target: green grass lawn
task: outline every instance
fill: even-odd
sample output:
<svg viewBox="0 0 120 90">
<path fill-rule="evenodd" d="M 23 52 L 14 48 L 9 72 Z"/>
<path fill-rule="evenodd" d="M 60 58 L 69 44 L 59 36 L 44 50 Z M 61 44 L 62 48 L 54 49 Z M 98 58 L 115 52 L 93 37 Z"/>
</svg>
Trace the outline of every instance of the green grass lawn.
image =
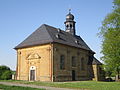
<svg viewBox="0 0 120 90">
<path fill-rule="evenodd" d="M 37 81 L 33 82 L 25 81 L 18 81 L 8 80 L 7 82 L 21 83 L 24 84 L 22 83 L 27 84 L 37 85 L 44 86 L 50 86 L 55 87 L 68 88 L 81 89 L 96 90 L 120 90 L 120 82 L 104 82 L 90 81 L 86 81 L 72 82 L 41 82 Z"/>
<path fill-rule="evenodd" d="M 44 89 L 40 89 L 27 87 L 15 86 L 9 86 L 0 84 L 0 90 L 46 90 Z"/>
</svg>

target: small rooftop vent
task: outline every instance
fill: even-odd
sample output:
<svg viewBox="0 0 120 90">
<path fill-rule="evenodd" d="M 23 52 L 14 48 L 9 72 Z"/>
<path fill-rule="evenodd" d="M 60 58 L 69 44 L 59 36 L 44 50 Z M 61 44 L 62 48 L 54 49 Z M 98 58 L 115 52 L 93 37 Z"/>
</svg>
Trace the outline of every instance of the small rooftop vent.
<svg viewBox="0 0 120 90">
<path fill-rule="evenodd" d="M 79 44 L 79 41 L 77 40 L 74 41 L 76 42 L 74 43 Z"/>
<path fill-rule="evenodd" d="M 78 41 L 80 40 L 75 40 L 75 43 L 82 46 L 82 44 Z"/>
<path fill-rule="evenodd" d="M 59 34 L 61 31 L 61 29 L 59 28 L 57 30 Z"/>
<path fill-rule="evenodd" d="M 60 35 L 58 34 L 56 34 L 56 38 L 60 39 Z"/>
</svg>

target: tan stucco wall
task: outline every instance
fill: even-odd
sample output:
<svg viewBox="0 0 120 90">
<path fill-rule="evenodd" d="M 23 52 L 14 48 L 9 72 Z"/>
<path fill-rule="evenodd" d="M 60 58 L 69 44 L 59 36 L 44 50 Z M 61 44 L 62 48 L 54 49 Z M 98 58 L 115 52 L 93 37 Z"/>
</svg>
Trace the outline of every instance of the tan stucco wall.
<svg viewBox="0 0 120 90">
<path fill-rule="evenodd" d="M 94 76 L 93 80 L 98 81 L 104 81 L 105 79 L 105 75 L 103 74 L 105 74 L 101 67 L 101 65 L 92 65 L 93 67 Z"/>
<path fill-rule="evenodd" d="M 54 71 L 53 69 L 54 76 L 53 74 L 54 78 L 54 81 L 71 81 L 72 79 L 72 70 L 75 70 L 76 74 L 76 80 L 86 80 L 91 79 L 88 70 L 89 72 L 89 68 L 87 64 L 89 57 L 88 59 L 89 55 L 89 52 L 85 50 L 72 47 L 60 44 L 54 44 L 54 54 L 53 52 L 54 58 L 53 56 L 54 64 L 53 63 Z M 60 64 L 59 66 L 60 60 L 60 55 L 65 55 L 65 70 L 60 70 Z M 71 60 L 72 56 L 75 56 L 76 58 L 76 67 L 71 67 Z M 85 63 L 85 70 L 81 70 L 81 58 L 84 57 Z"/>
<path fill-rule="evenodd" d="M 48 45 L 44 45 L 32 47 L 20 49 L 17 50 L 17 80 L 30 80 L 30 68 L 31 66 L 35 66 L 36 68 L 36 80 L 39 81 L 39 80 L 42 81 L 52 81 L 52 66 L 51 62 L 52 56 L 51 58 L 52 54 L 51 56 L 52 49 L 52 45 L 50 44 L 46 44 Z"/>
<path fill-rule="evenodd" d="M 98 73 L 98 66 L 97 65 L 93 65 L 93 68 L 94 76 L 93 80 L 98 81 L 98 76 L 99 78 Z"/>
</svg>

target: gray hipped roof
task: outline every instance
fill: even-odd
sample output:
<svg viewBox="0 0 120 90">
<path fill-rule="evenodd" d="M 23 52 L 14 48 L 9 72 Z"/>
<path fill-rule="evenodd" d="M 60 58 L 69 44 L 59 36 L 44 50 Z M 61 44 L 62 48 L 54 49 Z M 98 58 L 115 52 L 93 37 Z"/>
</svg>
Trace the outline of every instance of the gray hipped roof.
<svg viewBox="0 0 120 90">
<path fill-rule="evenodd" d="M 34 32 L 27 38 L 21 43 L 17 46 L 14 48 L 16 49 L 28 47 L 33 46 L 44 44 L 51 43 L 58 43 L 67 45 L 72 46 L 79 48 L 80 48 L 88 50 L 92 51 L 91 50 L 88 46 L 83 40 L 80 36 L 75 35 L 75 36 L 72 35 L 67 32 L 64 31 L 57 28 L 55 28 L 51 26 L 44 24 L 42 25 Z"/>
</svg>

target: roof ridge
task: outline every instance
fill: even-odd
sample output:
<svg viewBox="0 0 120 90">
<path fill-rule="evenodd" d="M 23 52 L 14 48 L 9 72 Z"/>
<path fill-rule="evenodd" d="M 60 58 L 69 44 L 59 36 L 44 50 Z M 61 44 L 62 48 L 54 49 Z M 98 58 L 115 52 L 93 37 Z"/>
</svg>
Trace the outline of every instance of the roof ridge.
<svg viewBox="0 0 120 90">
<path fill-rule="evenodd" d="M 47 24 L 42 24 L 47 27 L 51 27 L 56 29 L 58 29 L 52 26 Z"/>
<path fill-rule="evenodd" d="M 49 32 L 49 31 L 46 27 L 48 26 L 54 28 L 56 28 L 51 26 L 50 26 L 46 24 L 43 24 L 46 30 L 50 37 L 51 37 L 52 41 L 54 41 L 52 37 Z"/>
</svg>

